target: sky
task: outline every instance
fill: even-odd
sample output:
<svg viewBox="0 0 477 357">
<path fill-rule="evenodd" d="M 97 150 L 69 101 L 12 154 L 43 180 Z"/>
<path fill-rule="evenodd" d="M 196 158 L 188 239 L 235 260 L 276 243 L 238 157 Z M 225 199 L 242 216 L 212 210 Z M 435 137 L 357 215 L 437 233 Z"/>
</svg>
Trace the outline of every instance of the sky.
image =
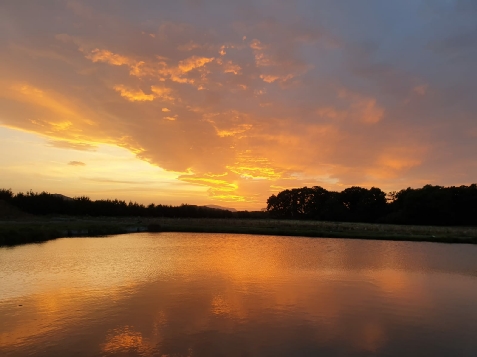
<svg viewBox="0 0 477 357">
<path fill-rule="evenodd" d="M 477 2 L 471 0 L 296 0 L 278 0 L 76 1 L 30 1 L 4 0 L 0 4 L 0 186 L 17 192 L 31 190 L 75 196 L 87 195 L 94 199 L 113 198 L 159 204 L 212 204 L 250 210 L 265 208 L 267 197 L 287 188 L 318 186 L 339 191 L 351 186 L 378 187 L 386 192 L 426 185 L 465 185 L 477 182 Z"/>
</svg>

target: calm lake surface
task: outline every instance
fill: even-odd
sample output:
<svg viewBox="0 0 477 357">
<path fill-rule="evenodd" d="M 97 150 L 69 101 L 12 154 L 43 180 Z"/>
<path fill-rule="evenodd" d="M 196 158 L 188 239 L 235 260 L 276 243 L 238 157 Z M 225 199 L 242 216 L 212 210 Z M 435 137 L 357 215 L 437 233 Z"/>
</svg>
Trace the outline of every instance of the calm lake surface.
<svg viewBox="0 0 477 357">
<path fill-rule="evenodd" d="M 0 249 L 0 356 L 273 356 L 411 356 L 477 356 L 477 246 L 403 242 L 299 238 L 222 234 L 162 233 L 139 233 L 103 238 L 64 238 L 42 244 Z"/>
</svg>

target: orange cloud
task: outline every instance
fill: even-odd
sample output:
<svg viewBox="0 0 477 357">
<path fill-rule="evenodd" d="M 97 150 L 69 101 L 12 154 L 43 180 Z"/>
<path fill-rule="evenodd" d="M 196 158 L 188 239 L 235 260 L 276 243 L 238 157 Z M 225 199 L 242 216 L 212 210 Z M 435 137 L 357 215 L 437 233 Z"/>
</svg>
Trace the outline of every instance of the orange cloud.
<svg viewBox="0 0 477 357">
<path fill-rule="evenodd" d="M 249 150 L 238 154 L 235 162 L 231 165 L 227 166 L 227 169 L 234 173 L 246 178 L 263 179 L 276 179 L 281 177 L 283 172 L 277 168 L 272 167 L 269 159 L 257 157 Z"/>
<path fill-rule="evenodd" d="M 226 175 L 214 175 L 206 174 L 202 176 L 194 175 L 185 175 L 179 176 L 179 179 L 186 182 L 205 186 L 210 188 L 207 191 L 211 198 L 222 201 L 227 202 L 245 202 L 249 200 L 245 197 L 238 194 L 239 186 L 235 180 L 231 182 L 227 180 Z M 218 177 L 223 177 L 223 179 L 216 178 Z"/>
<path fill-rule="evenodd" d="M 48 145 L 53 147 L 65 149 L 70 149 L 84 151 L 95 151 L 98 147 L 89 143 L 74 142 L 70 141 L 58 140 L 50 140 L 49 142 L 48 140 Z"/>
<path fill-rule="evenodd" d="M 156 56 L 157 61 L 145 60 L 137 60 L 108 50 L 96 48 L 88 53 L 81 45 L 79 50 L 86 53 L 85 57 L 94 63 L 101 62 L 114 66 L 120 66 L 124 65 L 128 67 L 130 75 L 141 78 L 146 77 L 157 78 L 161 81 L 168 79 L 178 83 L 185 83 L 201 85 L 198 80 L 188 77 L 188 73 L 197 70 L 203 70 L 204 66 L 214 61 L 215 57 L 192 56 L 182 60 L 178 61 L 177 65 L 169 65 L 167 58 L 160 56 Z"/>
<path fill-rule="evenodd" d="M 293 76 L 292 74 L 282 75 L 284 76 L 276 75 L 269 75 L 261 74 L 260 77 L 264 81 L 268 83 L 272 83 L 278 80 L 281 81 L 286 81 L 289 79 L 293 78 Z"/>
<path fill-rule="evenodd" d="M 245 135 L 245 133 L 253 128 L 253 124 L 250 122 L 250 118 L 245 114 L 237 111 L 230 111 L 223 113 L 207 113 L 203 115 L 203 120 L 211 124 L 214 128 L 216 132 L 219 137 L 233 137 L 237 135 L 241 134 Z"/>
<path fill-rule="evenodd" d="M 255 39 L 250 42 L 250 48 L 253 50 L 255 59 L 255 63 L 257 67 L 265 67 L 274 65 L 275 63 L 271 58 L 266 52 L 267 46 L 263 45 L 259 40 Z"/>
<path fill-rule="evenodd" d="M 127 88 L 123 85 L 117 85 L 113 87 L 113 89 L 119 92 L 121 96 L 128 100 L 132 102 L 138 101 L 142 102 L 146 101 L 150 101 L 154 100 L 154 95 L 152 94 L 146 94 L 141 90 L 135 90 Z"/>
<path fill-rule="evenodd" d="M 177 68 L 181 74 L 186 73 L 198 68 L 202 67 L 206 64 L 211 62 L 215 59 L 214 58 L 210 58 L 195 56 L 191 57 L 181 61 L 179 61 Z"/>
<path fill-rule="evenodd" d="M 68 19 L 59 24 L 56 36 L 27 36 L 13 28 L 31 28 L 22 10 L 12 15 L 12 31 L 6 31 L 10 46 L 0 56 L 3 66 L 0 84 L 0 125 L 42 135 L 48 140 L 46 145 L 95 153 L 101 142 L 125 148 L 142 160 L 179 177 L 188 172 L 192 177 L 178 178 L 178 183 L 188 182 L 197 186 L 207 203 L 214 199 L 243 202 L 242 207 L 262 207 L 268 195 L 280 188 L 313 184 L 334 188 L 350 184 L 389 185 L 399 190 L 403 182 L 421 183 L 423 172 L 434 172 L 429 177 L 448 177 L 448 182 L 471 181 L 475 172 L 472 158 L 468 154 L 475 145 L 475 111 L 456 103 L 469 101 L 467 97 L 443 89 L 424 73 L 403 74 L 402 67 L 379 63 L 372 49 L 354 46 L 313 23 L 286 23 L 258 11 L 254 17 L 231 23 L 227 31 L 212 18 L 203 23 L 192 23 L 157 13 L 157 30 L 129 18 L 111 14 L 94 5 L 86 6 L 74 2 L 65 7 L 38 7 L 45 17 Z M 437 158 L 443 158 L 456 170 L 445 170 Z M 426 100 L 405 101 L 416 96 L 426 96 Z M 111 36 L 120 27 L 123 38 Z M 94 32 L 86 31 L 100 25 L 103 30 Z M 431 97 L 427 83 L 435 83 Z"/>
<path fill-rule="evenodd" d="M 360 94 L 351 92 L 346 90 L 340 90 L 339 97 L 346 99 L 350 101 L 350 109 L 347 114 L 348 117 L 353 117 L 362 122 L 370 124 L 374 124 L 379 122 L 383 117 L 385 112 L 384 109 L 377 105 L 377 101 L 376 98 L 364 96 Z"/>
<path fill-rule="evenodd" d="M 422 164 L 427 148 L 421 145 L 416 145 L 414 146 L 398 147 L 390 148 L 386 148 L 384 152 L 378 155 L 375 166 L 369 169 L 369 175 L 377 179 L 386 179 L 398 177 L 411 168 L 416 167 Z"/>
<path fill-rule="evenodd" d="M 207 177 L 200 177 L 193 175 L 183 175 L 178 178 L 181 180 L 211 187 L 224 192 L 232 192 L 238 189 L 237 184 L 228 182 L 229 181 L 214 178 L 214 176 L 210 177 L 206 176 Z"/>
<path fill-rule="evenodd" d="M 136 62 L 133 60 L 121 55 L 113 53 L 107 50 L 101 50 L 97 48 L 89 53 L 91 54 L 86 55 L 86 59 L 87 58 L 94 62 L 104 62 L 115 66 L 128 65 L 126 66 L 136 65 Z"/>
<path fill-rule="evenodd" d="M 165 101 L 173 101 L 174 99 L 171 94 L 172 90 L 168 88 L 161 86 L 153 85 L 152 87 L 151 85 L 151 90 L 154 94 L 154 98 L 159 98 Z M 162 111 L 169 111 L 169 109 L 163 107 Z"/>
<path fill-rule="evenodd" d="M 235 64 L 231 61 L 227 61 L 224 65 L 223 63 L 223 69 L 224 73 L 232 73 L 236 75 L 241 73 L 242 68 L 239 65 Z"/>
</svg>

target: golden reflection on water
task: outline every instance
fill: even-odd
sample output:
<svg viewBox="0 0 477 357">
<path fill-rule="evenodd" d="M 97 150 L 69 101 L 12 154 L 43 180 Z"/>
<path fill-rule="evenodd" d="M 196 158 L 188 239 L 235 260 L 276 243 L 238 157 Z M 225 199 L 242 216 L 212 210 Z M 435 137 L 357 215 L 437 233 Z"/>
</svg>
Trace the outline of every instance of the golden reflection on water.
<svg viewBox="0 0 477 357">
<path fill-rule="evenodd" d="M 0 317 L 0 355 L 67 355 L 74 351 L 84 355 L 194 356 L 225 355 L 313 355 L 322 351 L 330 355 L 387 353 L 394 356 L 408 353 L 417 345 L 427 346 L 432 340 L 436 353 L 457 353 L 464 345 L 470 352 L 477 351 L 477 344 L 472 337 L 472 327 L 477 327 L 477 313 L 473 307 L 477 297 L 477 276 L 476 247 L 430 244 L 249 236 L 163 233 L 154 235 L 142 234 L 96 239 L 62 239 L 42 244 L 0 250 Z"/>
<path fill-rule="evenodd" d="M 101 345 L 101 351 L 107 353 L 115 354 L 127 352 L 135 352 L 141 355 L 147 355 L 152 352 L 153 348 L 142 336 L 140 332 L 135 331 L 129 326 L 124 326 L 123 328 L 115 329 L 109 332 L 108 332 L 105 343 Z"/>
</svg>

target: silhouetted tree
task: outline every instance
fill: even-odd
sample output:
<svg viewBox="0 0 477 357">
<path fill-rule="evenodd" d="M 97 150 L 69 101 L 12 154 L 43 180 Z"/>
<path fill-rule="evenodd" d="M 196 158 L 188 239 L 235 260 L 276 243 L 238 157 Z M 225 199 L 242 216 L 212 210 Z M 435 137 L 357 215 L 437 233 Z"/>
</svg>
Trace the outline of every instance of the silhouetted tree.
<svg viewBox="0 0 477 357">
<path fill-rule="evenodd" d="M 477 225 L 477 185 L 473 184 L 469 186 L 447 187 L 427 185 L 419 189 L 408 188 L 397 192 L 390 192 L 387 196 L 381 189 L 374 187 L 370 189 L 354 186 L 346 189 L 341 192 L 328 191 L 318 186 L 312 188 L 290 189 L 282 191 L 275 195 L 270 196 L 267 202 L 267 210 L 273 217 L 288 219 L 311 219 L 336 221 L 377 222 L 407 224 L 458 225 Z"/>
<path fill-rule="evenodd" d="M 0 200 L 8 201 L 12 205 L 28 213 L 40 215 L 56 214 L 71 215 L 112 216 L 122 217 L 127 216 L 191 218 L 264 218 L 269 216 L 282 219 L 307 219 L 337 221 L 375 222 L 406 224 L 455 225 L 477 225 L 477 185 L 473 184 L 469 186 L 447 187 L 429 185 L 416 189 L 409 188 L 386 195 L 382 190 L 374 187 L 370 189 L 354 186 L 346 189 L 341 192 L 329 191 L 319 186 L 288 189 L 268 198 L 266 212 L 234 212 L 201 206 L 183 204 L 179 206 L 158 205 L 152 204 L 145 206 L 136 202 L 106 199 L 93 201 L 85 195 L 71 199 L 61 195 L 54 195 L 46 192 L 36 193 L 32 191 L 15 194 L 9 189 L 0 189 Z"/>
<path fill-rule="evenodd" d="M 369 189 L 354 186 L 344 190 L 340 194 L 340 198 L 347 210 L 347 221 L 368 222 L 376 222 L 386 211 L 386 194 L 379 189 L 374 187 Z"/>
<path fill-rule="evenodd" d="M 9 201 L 13 198 L 13 193 L 11 189 L 0 189 L 0 200 Z"/>
</svg>

